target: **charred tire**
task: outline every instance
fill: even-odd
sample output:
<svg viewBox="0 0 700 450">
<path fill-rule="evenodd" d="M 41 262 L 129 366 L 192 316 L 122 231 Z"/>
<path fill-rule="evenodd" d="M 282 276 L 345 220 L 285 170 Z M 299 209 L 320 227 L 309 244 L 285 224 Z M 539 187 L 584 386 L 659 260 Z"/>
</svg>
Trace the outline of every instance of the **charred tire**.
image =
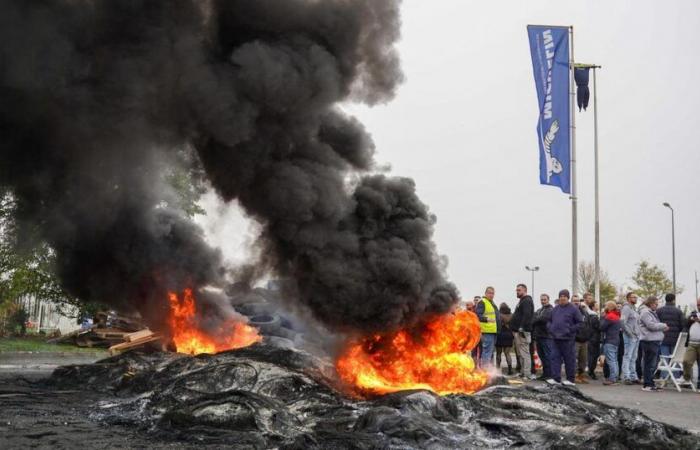
<svg viewBox="0 0 700 450">
<path fill-rule="evenodd" d="M 280 317 L 276 315 L 272 314 L 262 314 L 253 316 L 249 320 L 249 325 L 255 326 L 260 330 L 262 334 L 267 335 L 276 335 L 280 327 Z"/>
<path fill-rule="evenodd" d="M 239 312 L 249 317 L 268 315 L 272 312 L 273 306 L 266 302 L 255 302 L 253 303 L 246 303 L 235 306 L 235 309 Z"/>
<path fill-rule="evenodd" d="M 281 324 L 276 331 L 272 332 L 271 335 L 276 336 L 283 338 L 288 339 L 293 341 L 296 337 L 298 333 L 298 332 L 294 331 L 287 328 Z"/>
</svg>

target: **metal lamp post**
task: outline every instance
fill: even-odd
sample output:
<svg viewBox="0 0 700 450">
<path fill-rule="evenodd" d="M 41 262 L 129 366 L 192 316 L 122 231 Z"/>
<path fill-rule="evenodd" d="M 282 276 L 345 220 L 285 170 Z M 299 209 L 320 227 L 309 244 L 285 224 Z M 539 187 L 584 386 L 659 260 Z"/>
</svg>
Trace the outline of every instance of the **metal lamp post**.
<svg viewBox="0 0 700 450">
<path fill-rule="evenodd" d="M 539 271 L 540 267 L 538 266 L 531 267 L 529 266 L 525 266 L 526 270 L 531 272 L 531 283 L 532 295 L 536 295 L 535 291 L 535 287 L 534 278 L 535 272 Z"/>
<path fill-rule="evenodd" d="M 664 202 L 663 205 L 671 210 L 672 226 L 672 256 L 673 278 L 673 290 L 674 296 L 676 293 L 676 271 L 675 248 L 675 229 L 674 210 L 668 202 Z"/>
</svg>

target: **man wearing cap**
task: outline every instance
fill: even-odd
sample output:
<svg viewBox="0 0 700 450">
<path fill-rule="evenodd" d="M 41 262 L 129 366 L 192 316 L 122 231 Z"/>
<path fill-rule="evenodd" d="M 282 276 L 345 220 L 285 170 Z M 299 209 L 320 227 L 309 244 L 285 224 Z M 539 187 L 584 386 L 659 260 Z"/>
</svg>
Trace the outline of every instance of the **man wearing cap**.
<svg viewBox="0 0 700 450">
<path fill-rule="evenodd" d="M 557 306 L 555 306 L 550 317 L 547 328 L 553 342 L 551 357 L 551 377 L 546 382 L 550 384 L 562 384 L 568 386 L 574 386 L 576 370 L 575 339 L 578 329 L 583 320 L 581 313 L 578 308 L 569 302 L 570 294 L 568 290 L 564 289 L 559 292 L 559 298 Z M 566 374 L 566 380 L 561 381 L 561 369 L 562 361 L 564 362 Z"/>
</svg>

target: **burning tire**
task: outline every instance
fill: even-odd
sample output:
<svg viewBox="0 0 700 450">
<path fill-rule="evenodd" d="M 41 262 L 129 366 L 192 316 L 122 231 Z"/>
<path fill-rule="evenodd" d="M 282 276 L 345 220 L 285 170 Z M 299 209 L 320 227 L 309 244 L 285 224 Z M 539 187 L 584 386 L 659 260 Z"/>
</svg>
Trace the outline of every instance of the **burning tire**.
<svg viewBox="0 0 700 450">
<path fill-rule="evenodd" d="M 260 315 L 256 315 L 250 318 L 249 324 L 259 329 L 262 334 L 269 335 L 274 335 L 279 332 L 280 328 L 280 317 L 276 315 L 272 314 L 262 314 Z"/>
</svg>

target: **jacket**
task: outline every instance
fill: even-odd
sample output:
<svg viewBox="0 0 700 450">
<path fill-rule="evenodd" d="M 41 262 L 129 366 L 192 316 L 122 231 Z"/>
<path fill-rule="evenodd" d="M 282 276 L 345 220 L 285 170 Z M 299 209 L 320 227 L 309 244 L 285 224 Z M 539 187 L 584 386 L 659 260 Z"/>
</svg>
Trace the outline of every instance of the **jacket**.
<svg viewBox="0 0 700 450">
<path fill-rule="evenodd" d="M 533 330 L 533 337 L 537 339 L 547 338 L 551 337 L 547 329 L 547 325 L 550 320 L 553 308 L 553 306 L 548 304 L 548 305 L 542 307 L 535 313 L 532 326 Z"/>
<path fill-rule="evenodd" d="M 587 342 L 591 339 L 593 331 L 591 321 L 590 315 L 588 313 L 588 308 L 584 306 L 580 306 L 579 310 L 581 313 L 583 320 L 577 331 L 576 337 L 576 341 L 582 343 Z"/>
<path fill-rule="evenodd" d="M 660 321 L 656 313 L 646 306 L 642 306 L 639 311 L 640 315 L 640 340 L 643 341 L 661 342 L 664 337 L 664 331 L 666 325 Z"/>
<path fill-rule="evenodd" d="M 488 323 L 487 317 L 485 313 L 486 311 L 485 302 L 489 302 L 493 309 L 495 318 L 495 322 L 493 322 L 494 328 L 494 332 L 486 332 L 489 334 L 497 334 L 500 320 L 499 315 L 499 310 L 493 301 L 489 300 L 489 299 L 485 297 L 477 304 L 475 312 L 479 319 L 480 323 Z M 482 325 L 482 333 L 484 333 L 484 328 Z"/>
<path fill-rule="evenodd" d="M 604 316 L 600 321 L 600 330 L 604 333 L 603 344 L 611 344 L 615 346 L 619 346 L 620 342 L 621 319 L 621 315 L 619 311 L 611 311 Z"/>
<path fill-rule="evenodd" d="M 534 315 L 534 304 L 531 296 L 525 294 L 519 301 L 516 307 L 511 320 L 511 329 L 515 332 L 522 330 L 526 332 L 532 332 L 532 323 Z"/>
<path fill-rule="evenodd" d="M 670 328 L 665 332 L 662 344 L 672 347 L 675 347 L 679 335 L 683 329 L 686 321 L 682 311 L 677 306 L 668 304 L 657 309 L 656 313 L 660 321 L 666 324 Z"/>
<path fill-rule="evenodd" d="M 565 306 L 559 305 L 553 308 L 547 329 L 552 338 L 556 340 L 574 340 L 578 329 L 583 320 L 580 310 L 573 303 L 569 303 Z"/>
<path fill-rule="evenodd" d="M 625 303 L 622 308 L 621 315 L 621 326 L 624 333 L 628 336 L 636 337 L 638 338 L 640 334 L 639 319 L 639 314 L 634 307 L 634 306 L 628 303 Z"/>
<path fill-rule="evenodd" d="M 600 319 L 598 315 L 595 311 L 588 309 L 589 318 L 592 330 L 592 334 L 589 342 L 593 344 L 600 344 L 602 337 L 602 333 L 600 327 Z"/>
<path fill-rule="evenodd" d="M 514 336 L 510 328 L 510 323 L 512 314 L 508 313 L 500 313 L 500 325 L 498 333 L 496 339 L 496 347 L 513 347 Z"/>
</svg>

